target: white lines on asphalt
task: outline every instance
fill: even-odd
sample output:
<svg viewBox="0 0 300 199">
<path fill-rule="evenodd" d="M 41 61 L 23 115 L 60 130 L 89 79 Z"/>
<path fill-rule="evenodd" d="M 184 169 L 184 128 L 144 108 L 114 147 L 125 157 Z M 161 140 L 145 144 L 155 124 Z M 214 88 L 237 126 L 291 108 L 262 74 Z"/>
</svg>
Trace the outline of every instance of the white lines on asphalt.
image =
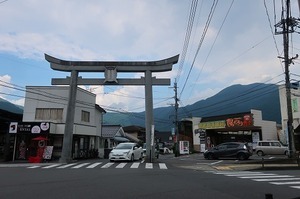
<svg viewBox="0 0 300 199">
<path fill-rule="evenodd" d="M 167 168 L 166 164 L 162 163 L 159 163 L 160 170 L 161 169 L 167 169 Z"/>
<path fill-rule="evenodd" d="M 268 179 L 270 178 L 266 179 L 251 179 L 254 181 L 264 182 L 265 181 L 269 182 L 272 181 L 283 181 L 296 180 L 300 180 L 300 178 L 274 178 Z"/>
<path fill-rule="evenodd" d="M 223 175 L 230 176 L 234 176 L 232 177 L 237 176 L 235 177 L 244 176 L 250 176 L 250 177 L 259 175 L 260 176 L 264 176 L 277 175 L 275 174 L 271 174 L 257 173 L 240 173 L 236 174 L 225 174 Z"/>
<path fill-rule="evenodd" d="M 101 162 L 97 162 L 99 163 L 94 163 L 90 165 L 87 167 L 85 168 L 94 168 L 103 163 Z"/>
<path fill-rule="evenodd" d="M 34 166 L 28 167 L 27 168 L 31 169 L 38 168 L 41 166 L 35 165 Z"/>
<path fill-rule="evenodd" d="M 120 169 L 125 168 L 137 169 L 137 168 L 154 169 L 159 169 L 164 170 L 168 169 L 167 165 L 164 163 L 150 163 L 132 162 L 134 163 L 122 162 L 118 163 L 114 162 L 110 162 L 102 164 L 102 162 L 96 162 L 92 163 L 87 162 L 83 163 L 78 163 L 62 164 L 58 163 L 47 165 L 34 165 L 26 167 L 26 168 L 31 169 L 38 169 L 36 168 L 47 169 L 53 168 L 60 169 L 66 169 L 64 168 L 76 169 L 85 168 L 90 169 L 98 167 L 98 166 L 103 169 L 112 168 Z"/>
<path fill-rule="evenodd" d="M 300 189 L 300 186 L 289 186 L 292 188 Z"/>
<path fill-rule="evenodd" d="M 300 181 L 292 181 L 290 182 L 270 182 L 270 184 L 279 185 L 289 185 L 300 184 Z"/>
<path fill-rule="evenodd" d="M 209 164 L 212 165 L 213 165 L 223 162 L 223 160 L 222 160 L 215 162 Z"/>
<path fill-rule="evenodd" d="M 69 164 L 63 165 L 59 167 L 56 168 L 61 169 L 69 167 L 76 165 L 76 163 L 73 163 Z"/>
<path fill-rule="evenodd" d="M 130 168 L 138 168 L 140 164 L 141 163 L 133 163 Z"/>
<path fill-rule="evenodd" d="M 80 168 L 89 164 L 90 163 L 83 163 L 78 165 L 77 165 L 73 167 L 72 168 L 72 169 L 76 169 Z"/>
<path fill-rule="evenodd" d="M 258 182 L 267 182 L 274 185 L 286 185 L 290 187 L 293 188 L 300 189 L 300 186 L 289 186 L 290 185 L 300 185 L 300 178 L 290 175 L 281 175 L 272 173 L 254 172 L 249 171 L 241 172 L 237 172 L 233 171 L 229 172 L 221 172 L 211 171 L 207 171 L 207 173 L 219 174 L 223 174 L 225 176 L 232 177 L 236 177 L 242 179 L 249 179 Z"/>
<path fill-rule="evenodd" d="M 251 179 L 261 179 L 272 178 L 277 177 L 275 178 L 279 178 L 294 177 L 289 175 L 284 175 L 268 174 L 263 174 L 265 175 L 255 176 L 249 176 L 239 177 L 237 178 L 248 179 L 246 178 Z"/>
<path fill-rule="evenodd" d="M 100 168 L 108 168 L 114 164 L 115 163 L 108 163 L 104 165 Z"/>
<path fill-rule="evenodd" d="M 119 164 L 114 168 L 124 168 L 127 163 L 121 163 Z"/>
<path fill-rule="evenodd" d="M 60 164 L 52 164 L 54 165 L 51 165 L 47 166 L 41 168 L 43 169 L 47 169 L 56 167 L 62 165 Z"/>
<path fill-rule="evenodd" d="M 253 174 L 260 174 L 263 172 L 256 172 L 246 171 L 232 172 L 233 171 L 229 172 L 222 172 L 208 171 L 209 172 L 220 175 L 231 175 L 238 174 L 242 175 Z"/>
<path fill-rule="evenodd" d="M 146 163 L 146 164 L 145 168 L 148 169 L 153 169 L 153 164 L 151 163 Z"/>
</svg>

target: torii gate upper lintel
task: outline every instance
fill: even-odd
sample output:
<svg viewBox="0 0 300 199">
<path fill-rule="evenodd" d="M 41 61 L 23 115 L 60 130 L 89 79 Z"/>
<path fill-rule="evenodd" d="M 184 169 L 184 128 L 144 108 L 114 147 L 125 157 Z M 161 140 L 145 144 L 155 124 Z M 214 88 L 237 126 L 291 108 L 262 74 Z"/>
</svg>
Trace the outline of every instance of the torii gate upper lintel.
<svg viewBox="0 0 300 199">
<path fill-rule="evenodd" d="M 60 162 L 67 163 L 72 161 L 72 144 L 74 120 L 77 85 L 145 85 L 145 92 L 146 132 L 146 155 L 148 161 L 152 162 L 155 154 L 150 152 L 153 148 L 151 146 L 151 132 L 153 128 L 153 106 L 152 85 L 170 85 L 170 79 L 157 79 L 152 76 L 152 72 L 162 72 L 171 71 L 174 64 L 178 63 L 179 55 L 174 56 L 163 60 L 155 61 L 77 61 L 71 61 L 61 60 L 46 54 L 45 55 L 45 59 L 49 62 L 52 69 L 60 71 L 71 72 L 71 76 L 64 79 L 58 78 L 52 78 L 52 85 L 70 85 L 68 104 L 67 109 L 65 130 L 64 135 L 62 152 Z M 144 72 L 145 76 L 138 79 L 117 79 L 117 72 Z M 105 79 L 84 79 L 78 76 L 79 72 L 105 72 Z"/>
<path fill-rule="evenodd" d="M 117 72 L 144 72 L 149 69 L 151 72 L 164 72 L 172 70 L 172 66 L 178 62 L 179 55 L 174 56 L 166 59 L 155 61 L 69 61 L 58 59 L 49 55 L 45 54 L 45 59 L 49 62 L 52 69 L 54 70 L 70 72 L 74 70 L 81 72 L 104 72 L 109 67 L 117 68 Z"/>
</svg>

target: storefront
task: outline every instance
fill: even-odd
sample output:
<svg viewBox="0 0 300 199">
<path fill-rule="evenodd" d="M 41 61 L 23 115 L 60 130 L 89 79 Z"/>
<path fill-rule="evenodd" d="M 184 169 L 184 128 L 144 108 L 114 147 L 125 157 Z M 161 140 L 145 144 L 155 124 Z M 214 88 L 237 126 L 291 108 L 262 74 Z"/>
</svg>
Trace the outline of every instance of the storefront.
<svg viewBox="0 0 300 199">
<path fill-rule="evenodd" d="M 53 147 L 53 143 L 51 137 L 49 136 L 50 128 L 50 123 L 46 122 L 11 122 L 9 126 L 9 133 L 11 138 L 12 136 L 13 140 L 13 150 L 12 159 L 13 161 L 18 160 L 30 160 L 31 157 L 35 157 L 40 156 L 40 158 L 51 159 Z"/>
<path fill-rule="evenodd" d="M 199 120 L 201 121 L 197 123 L 193 122 L 193 119 L 185 119 L 184 124 L 192 127 L 184 129 L 187 131 L 191 128 L 193 132 L 192 134 L 193 150 L 203 152 L 207 149 L 222 143 L 227 142 L 245 142 L 250 143 L 255 148 L 257 141 L 267 139 L 278 139 L 278 131 L 277 127 L 276 122 L 263 120 L 261 111 L 257 110 L 251 110 L 248 112 L 238 113 L 218 116 L 208 117 L 204 117 Z M 189 135 L 192 133 L 186 132 L 184 134 Z"/>
</svg>

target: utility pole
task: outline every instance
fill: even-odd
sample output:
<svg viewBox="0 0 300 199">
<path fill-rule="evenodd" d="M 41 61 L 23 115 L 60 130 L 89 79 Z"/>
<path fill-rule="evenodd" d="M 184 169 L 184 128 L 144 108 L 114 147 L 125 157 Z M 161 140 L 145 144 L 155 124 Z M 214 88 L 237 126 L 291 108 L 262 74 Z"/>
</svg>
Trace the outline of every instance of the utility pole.
<svg viewBox="0 0 300 199">
<path fill-rule="evenodd" d="M 298 55 L 296 55 L 296 57 L 289 58 L 289 34 L 295 32 L 295 27 L 299 27 L 299 20 L 291 17 L 290 6 L 290 0 L 286 0 L 285 10 L 284 7 L 282 11 L 281 21 L 276 24 L 275 25 L 275 34 L 282 34 L 283 36 L 284 53 L 284 57 L 277 57 L 283 59 L 284 64 L 285 68 L 285 86 L 286 90 L 287 112 L 287 117 L 288 115 L 287 126 L 288 139 L 289 149 L 289 158 L 294 157 L 295 153 L 294 131 L 293 130 L 293 117 L 291 99 L 291 87 L 290 80 L 289 67 L 292 62 L 292 60 L 298 57 Z M 277 28 L 281 28 L 282 30 L 283 31 L 278 31 Z"/>
<path fill-rule="evenodd" d="M 175 136 L 176 140 L 175 145 L 175 157 L 179 156 L 179 139 L 178 124 L 178 104 L 177 89 L 177 83 L 175 79 L 174 87 L 175 97 L 174 96 L 175 100 L 175 123 L 174 121 L 175 125 Z"/>
</svg>

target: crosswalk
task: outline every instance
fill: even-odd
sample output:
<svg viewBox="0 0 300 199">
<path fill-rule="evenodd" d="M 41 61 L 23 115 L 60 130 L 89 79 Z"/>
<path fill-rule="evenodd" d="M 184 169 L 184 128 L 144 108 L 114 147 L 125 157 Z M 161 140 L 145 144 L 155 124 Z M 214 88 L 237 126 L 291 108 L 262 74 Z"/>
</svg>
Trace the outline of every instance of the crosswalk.
<svg viewBox="0 0 300 199">
<path fill-rule="evenodd" d="M 104 169 L 111 168 L 120 169 L 125 168 L 136 169 L 140 168 L 149 169 L 159 169 L 164 170 L 168 169 L 167 165 L 164 163 L 146 163 L 136 162 L 132 163 L 122 162 L 118 163 L 114 162 L 94 162 L 92 163 L 86 162 L 82 163 L 78 163 L 62 164 L 56 163 L 58 164 L 44 165 L 35 165 L 26 167 L 26 168 L 31 169 L 67 169 L 65 168 L 76 169 L 83 168 L 88 169 L 99 168 Z"/>
<path fill-rule="evenodd" d="M 212 173 L 218 175 L 224 175 L 230 177 L 236 177 L 242 179 L 249 179 L 258 182 L 266 182 L 275 185 L 286 185 L 292 188 L 299 189 L 300 189 L 300 177 L 296 177 L 291 175 L 281 175 L 272 173 L 268 173 L 249 171 L 207 171 L 205 172 Z"/>
</svg>

